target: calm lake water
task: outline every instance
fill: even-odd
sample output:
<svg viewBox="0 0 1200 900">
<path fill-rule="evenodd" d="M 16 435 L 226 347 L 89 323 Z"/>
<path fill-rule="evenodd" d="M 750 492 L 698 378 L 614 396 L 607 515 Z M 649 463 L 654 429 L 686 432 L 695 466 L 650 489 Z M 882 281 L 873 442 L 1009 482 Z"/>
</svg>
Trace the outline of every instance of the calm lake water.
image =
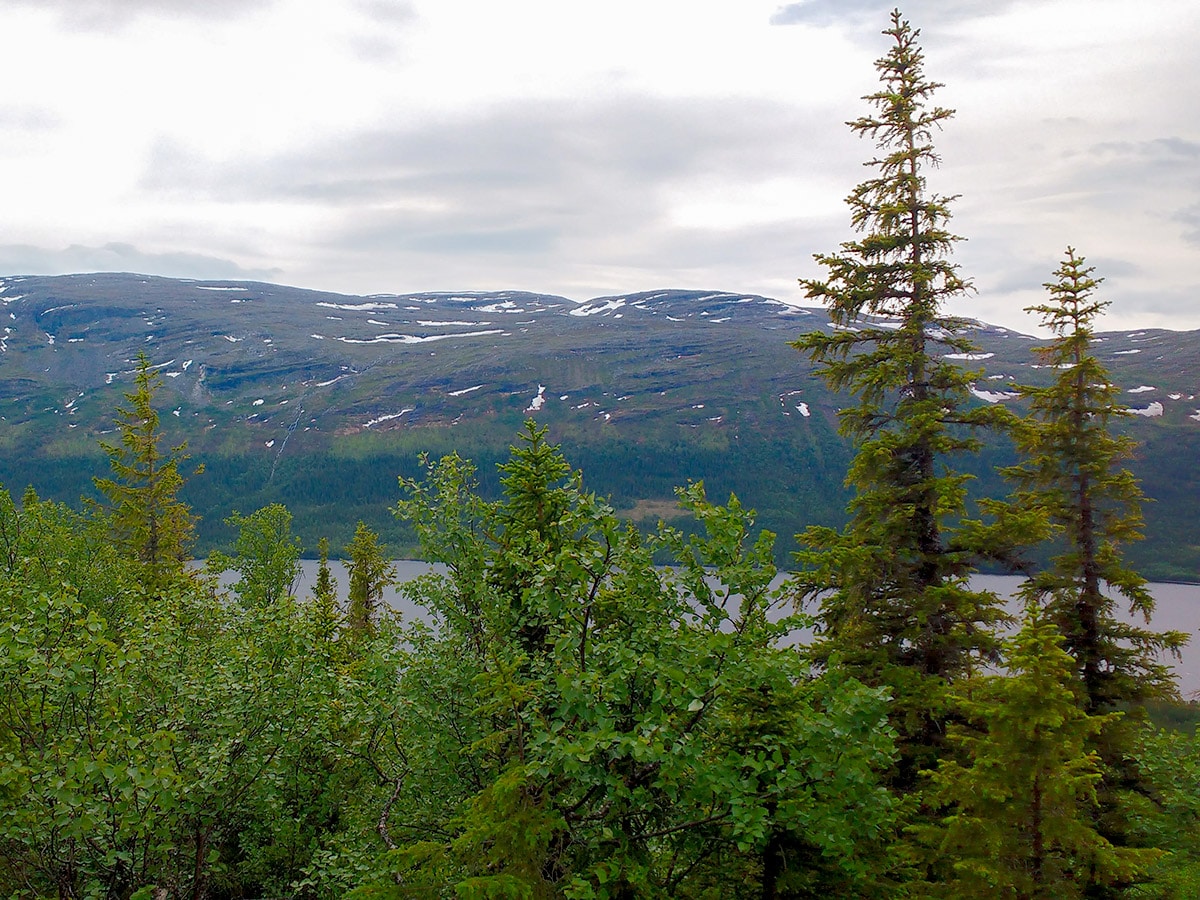
<svg viewBox="0 0 1200 900">
<path fill-rule="evenodd" d="M 1184 648 L 1182 660 L 1172 663 L 1184 697 L 1200 696 L 1200 588 L 1200 584 L 1153 583 L 1149 586 L 1156 601 L 1156 611 L 1151 624 L 1157 631 L 1178 630 L 1193 635 L 1191 643 Z M 1009 598 L 1022 581 L 1018 576 L 977 576 L 974 582 L 978 587 L 994 591 L 1001 596 Z M 407 581 L 431 570 L 431 564 L 413 560 L 398 560 L 394 562 L 399 582 Z M 385 600 L 406 617 L 421 617 L 424 612 L 406 601 L 396 585 L 385 591 Z M 301 560 L 302 574 L 296 589 L 298 597 L 308 597 L 315 583 L 318 564 L 316 560 Z M 343 598 L 348 584 L 347 572 L 342 562 L 332 561 L 330 566 Z M 1014 603 L 1009 605 L 1012 612 L 1019 612 L 1019 605 Z"/>
</svg>

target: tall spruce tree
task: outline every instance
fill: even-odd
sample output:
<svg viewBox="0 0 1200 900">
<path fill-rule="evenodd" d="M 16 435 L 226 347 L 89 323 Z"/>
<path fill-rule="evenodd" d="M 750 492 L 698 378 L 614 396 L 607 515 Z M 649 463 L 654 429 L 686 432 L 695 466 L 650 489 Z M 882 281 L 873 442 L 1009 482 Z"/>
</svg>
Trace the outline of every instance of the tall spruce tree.
<svg viewBox="0 0 1200 900">
<path fill-rule="evenodd" d="M 1024 462 L 1005 471 L 1018 484 L 1017 501 L 1028 509 L 1043 509 L 1061 539 L 1049 566 L 1028 580 L 1025 595 L 1043 602 L 1063 634 L 1065 650 L 1074 658 L 1083 689 L 1085 708 L 1092 713 L 1176 693 L 1169 670 L 1159 659 L 1164 651 L 1178 650 L 1187 638 L 1179 632 L 1158 633 L 1117 618 L 1114 594 L 1125 599 L 1131 611 L 1149 620 L 1155 606 L 1145 579 L 1123 562 L 1121 547 L 1141 538 L 1141 491 L 1132 473 L 1121 465 L 1136 446 L 1132 438 L 1112 433 L 1112 425 L 1128 414 L 1119 401 L 1120 390 L 1090 348 L 1093 322 L 1109 304 L 1094 297 L 1101 281 L 1071 247 L 1054 275 L 1056 280 L 1045 284 L 1051 300 L 1028 308 L 1056 337 L 1046 346 L 1033 348 L 1043 366 L 1058 373 L 1049 386 L 1020 388 L 1030 405 L 1029 415 L 1015 434 Z"/>
<path fill-rule="evenodd" d="M 331 643 L 335 638 L 341 618 L 337 597 L 337 583 L 332 574 L 329 564 L 329 542 L 327 537 L 321 537 L 318 543 L 318 556 L 319 560 L 317 576 L 312 592 L 311 605 L 312 613 L 316 626 L 316 634 L 325 645 Z"/>
<path fill-rule="evenodd" d="M 1122 560 L 1122 546 L 1141 538 L 1141 491 L 1132 473 L 1121 464 L 1133 454 L 1134 440 L 1113 432 L 1113 425 L 1128 414 L 1119 401 L 1120 391 L 1091 350 L 1092 324 L 1109 304 L 1094 295 L 1101 282 L 1070 247 L 1051 282 L 1045 283 L 1051 300 L 1029 308 L 1056 337 L 1046 346 L 1035 348 L 1043 366 L 1057 374 L 1047 386 L 1020 388 L 1031 408 L 1014 435 L 1024 462 L 1005 471 L 1016 482 L 1015 503 L 1045 516 L 1057 534 L 1050 564 L 1028 580 L 1023 590 L 1027 601 L 1041 604 L 1061 632 L 1080 687 L 1080 706 L 1091 715 L 1124 708 L 1127 715 L 1105 726 L 1088 742 L 1104 765 L 1097 788 L 1096 829 L 1117 847 L 1138 843 L 1136 824 L 1130 818 L 1141 804 L 1130 795 L 1152 792 L 1135 756 L 1143 701 L 1177 696 L 1171 673 L 1160 657 L 1181 647 L 1188 638 L 1181 632 L 1157 632 L 1117 616 L 1118 597 L 1148 625 L 1155 604 L 1144 579 Z M 1085 890 L 1088 897 L 1119 896 L 1120 887 L 1108 885 L 1094 872 Z"/>
<path fill-rule="evenodd" d="M 529 604 L 530 587 L 538 583 L 567 582 L 576 575 L 557 561 L 590 544 L 574 516 L 568 514 L 579 501 L 582 490 L 582 473 L 572 470 L 557 446 L 548 441 L 548 428 L 529 419 L 519 435 L 520 443 L 511 448 L 510 459 L 499 466 L 506 499 L 497 512 L 494 535 L 498 551 L 492 575 L 492 585 L 509 599 L 524 651 L 534 660 L 544 657 L 550 648 L 546 645 L 552 632 L 552 620 L 562 614 L 556 603 L 545 606 Z M 558 591 L 550 590 L 545 595 L 555 597 Z"/>
<path fill-rule="evenodd" d="M 100 443 L 109 458 L 112 477 L 94 479 L 95 485 L 107 500 L 107 512 L 114 541 L 129 557 L 141 563 L 145 573 L 144 585 L 149 590 L 157 590 L 174 575 L 183 571 L 194 529 L 194 519 L 188 506 L 178 496 L 185 480 L 179 466 L 187 461 L 186 442 L 164 449 L 158 414 L 154 406 L 155 397 L 163 382 L 144 353 L 139 353 L 133 391 L 124 393 L 128 405 L 116 408 L 116 422 L 121 444 Z"/>
<path fill-rule="evenodd" d="M 946 229 L 953 198 L 929 192 L 925 173 L 938 162 L 931 135 L 953 112 L 930 103 L 940 84 L 925 78 L 917 31 L 895 11 L 886 33 L 894 44 L 877 63 L 882 89 L 866 97 L 875 112 L 847 124 L 856 133 L 874 140 L 880 154 L 866 163 L 876 174 L 856 187 L 847 200 L 858 239 L 842 243 L 840 252 L 814 257 L 828 271 L 825 280 L 800 280 L 808 296 L 827 305 L 833 331 L 812 331 L 795 342 L 833 389 L 850 393 L 857 402 L 840 412 L 842 432 L 853 440 L 857 451 L 846 480 L 855 490 L 844 531 L 811 527 L 803 535 L 801 588 L 808 597 L 820 597 L 819 637 L 812 651 L 818 662 L 837 657 L 866 683 L 889 686 L 896 698 L 895 721 L 908 753 L 899 778 L 911 784 L 918 769 L 930 763 L 943 730 L 945 683 L 969 673 L 978 658 L 995 652 L 993 625 L 1001 615 L 995 596 L 971 590 L 966 580 L 973 571 L 973 533 L 958 526 L 965 509 L 965 475 L 951 468 L 952 457 L 977 450 L 976 428 L 995 424 L 1005 412 L 971 402 L 972 374 L 947 357 L 973 352 L 965 321 L 944 314 L 944 302 L 967 293 L 971 286 L 947 258 L 959 238 Z"/>
<path fill-rule="evenodd" d="M 379 543 L 377 534 L 360 521 L 357 525 L 353 539 L 346 547 L 348 578 L 348 604 L 346 624 L 351 633 L 358 636 L 367 636 L 374 632 L 383 598 L 384 589 L 395 581 L 395 569 L 385 557 L 383 545 Z"/>
</svg>

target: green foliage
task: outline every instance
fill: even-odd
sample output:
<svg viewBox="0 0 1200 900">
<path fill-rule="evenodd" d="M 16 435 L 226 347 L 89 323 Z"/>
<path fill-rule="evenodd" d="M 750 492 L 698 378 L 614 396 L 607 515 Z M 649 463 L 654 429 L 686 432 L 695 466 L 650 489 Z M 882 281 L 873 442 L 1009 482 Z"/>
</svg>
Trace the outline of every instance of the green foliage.
<svg viewBox="0 0 1200 900">
<path fill-rule="evenodd" d="M 187 461 L 185 443 L 163 450 L 159 418 L 152 401 L 163 382 L 143 352 L 138 354 L 134 391 L 124 394 L 128 406 L 117 408 L 116 426 L 121 436 L 120 445 L 100 443 L 109 458 L 112 477 L 94 478 L 95 485 L 106 499 L 113 538 L 126 555 L 138 560 L 144 567 L 146 589 L 153 591 L 182 572 L 195 523 L 189 509 L 178 497 L 184 481 L 178 466 Z"/>
<path fill-rule="evenodd" d="M 319 652 L 322 621 L 284 595 L 273 602 L 233 604 L 207 579 L 181 578 L 162 583 L 152 605 L 144 602 L 143 561 L 124 557 L 110 539 L 107 520 L 83 516 L 27 493 L 20 507 L 0 491 L 0 805 L 0 893 L 6 896 L 130 897 L 147 895 L 154 886 L 189 895 L 282 895 L 307 878 L 322 845 L 356 823 L 352 814 L 358 784 L 377 780 L 368 753 L 382 731 L 394 685 L 393 637 L 385 627 L 374 642 L 361 643 L 354 668 L 334 665 Z"/>
<path fill-rule="evenodd" d="M 732 498 L 729 507 L 712 506 L 698 484 L 679 494 L 701 529 L 691 537 L 667 527 L 648 541 L 616 519 L 609 507 L 587 491 L 540 428 L 529 422 L 502 473 L 505 492 L 500 501 L 485 501 L 475 492 L 473 467 L 454 455 L 429 463 L 424 481 L 407 481 L 398 513 L 413 522 L 431 557 L 447 569 L 405 587 L 432 614 L 433 626 L 411 625 L 407 639 L 413 654 L 401 678 L 400 731 L 409 736 L 387 823 L 404 822 L 405 836 L 381 876 L 463 896 L 686 897 L 804 884 L 864 887 L 874 878 L 867 861 L 891 832 L 892 804 L 873 774 L 891 758 L 891 739 L 880 694 L 838 675 L 815 680 L 786 642 L 797 621 L 778 615 L 788 599 L 775 587 L 770 534 L 748 541 L 752 516 Z M 670 552 L 678 569 L 663 571 L 653 564 L 655 549 Z"/>
<path fill-rule="evenodd" d="M 894 45 L 876 64 L 883 87 L 866 98 L 877 111 L 849 124 L 856 133 L 873 139 L 882 154 L 868 163 L 878 174 L 857 186 L 847 200 L 859 239 L 843 243 L 839 253 L 814 257 L 828 272 L 826 280 L 802 280 L 807 296 L 826 303 L 834 332 L 812 331 L 793 343 L 811 358 L 831 389 L 849 392 L 857 401 L 840 412 L 842 431 L 854 441 L 856 454 L 846 479 L 855 492 L 844 531 L 814 526 L 801 535 L 799 588 L 807 597 L 820 598 L 820 635 L 811 655 L 824 664 L 836 658 L 869 683 L 888 686 L 896 700 L 893 718 L 917 762 L 906 761 L 899 776 L 910 784 L 919 766 L 931 764 L 946 713 L 943 687 L 995 653 L 993 626 L 1002 616 L 995 596 L 971 590 L 966 582 L 983 547 L 979 531 L 957 525 L 965 514 L 967 475 L 950 467 L 950 459 L 979 450 L 975 429 L 1002 423 L 1005 411 L 971 402 L 971 375 L 946 357 L 974 351 L 963 321 L 942 314 L 941 305 L 971 288 L 946 257 L 959 239 L 946 229 L 952 198 L 928 193 L 925 172 L 938 162 L 931 135 L 953 112 L 929 103 L 939 84 L 925 79 L 918 34 L 896 11 L 886 32 Z"/>
<path fill-rule="evenodd" d="M 1097 886 L 1127 883 L 1162 855 L 1157 851 L 1115 847 L 1094 828 L 1093 811 L 1097 803 L 1096 787 L 1101 779 L 1101 760 L 1091 747 L 1096 734 L 1119 718 L 1121 714 L 1089 715 L 1079 699 L 1074 659 L 1062 648 L 1063 638 L 1047 613 L 1031 603 L 1022 630 L 1004 646 L 1008 674 L 968 680 L 957 687 L 957 706 L 970 724 L 951 726 L 950 741 L 966 762 L 946 757 L 930 775 L 932 784 L 927 800 L 947 805 L 945 815 L 936 823 L 915 828 L 929 847 L 934 870 L 943 869 L 944 878 L 930 889 L 935 896 L 993 898 L 1064 898 L 1090 896 Z"/>
<path fill-rule="evenodd" d="M 1063 648 L 1072 660 L 1072 676 L 1078 680 L 1082 708 L 1089 713 L 1128 710 L 1127 720 L 1102 729 L 1088 744 L 1104 763 L 1093 820 L 1102 834 L 1116 845 L 1139 843 L 1130 817 L 1146 789 L 1145 778 L 1132 754 L 1137 738 L 1133 723 L 1142 719 L 1141 704 L 1149 700 L 1169 700 L 1178 696 L 1169 667 L 1160 660 L 1164 652 L 1176 652 L 1188 639 L 1182 632 L 1157 632 L 1117 618 L 1115 594 L 1148 623 L 1155 604 L 1143 577 L 1123 562 L 1123 546 L 1140 539 L 1142 493 L 1131 472 L 1120 464 L 1132 456 L 1133 440 L 1114 432 L 1114 424 L 1126 415 L 1108 372 L 1091 351 L 1092 325 L 1108 304 L 1094 296 L 1101 282 L 1070 247 L 1052 282 L 1045 284 L 1051 300 L 1029 308 L 1055 336 L 1048 345 L 1034 349 L 1043 365 L 1058 373 L 1047 386 L 1020 388 L 1029 402 L 1029 413 L 1014 434 L 1022 462 L 1004 473 L 1016 483 L 1015 507 L 1043 516 L 1057 536 L 1048 566 L 1030 577 L 1021 591 L 1028 601 L 1041 604 L 1063 635 Z"/>
<path fill-rule="evenodd" d="M 366 635 L 373 632 L 379 617 L 384 588 L 394 582 L 394 569 L 385 556 L 385 549 L 379 542 L 376 534 L 361 521 L 357 525 L 354 537 L 345 549 L 349 580 L 347 626 L 354 635 Z"/>
<path fill-rule="evenodd" d="M 3 594 L 6 618 L 0 662 L 5 720 L 0 729 L 0 746 L 5 749 L 1 793 L 8 802 L 1 818 L 0 842 L 8 871 L 44 885 L 79 886 L 93 894 L 101 884 L 115 897 L 160 867 L 171 848 L 168 807 L 178 798 L 180 775 L 172 761 L 173 735 L 157 727 L 136 696 L 144 650 L 138 642 L 123 648 L 108 635 L 104 619 L 63 592 L 28 594 L 9 584 Z"/>
<path fill-rule="evenodd" d="M 288 510 L 279 504 L 272 504 L 245 517 L 236 511 L 225 520 L 227 525 L 238 529 L 234 556 L 216 552 L 209 557 L 208 569 L 215 574 L 232 569 L 240 574 L 240 580 L 233 586 L 242 604 L 262 606 L 270 605 L 292 595 L 292 589 L 300 571 L 299 563 L 300 549 L 299 541 L 291 535 L 292 516 Z"/>
<path fill-rule="evenodd" d="M 1160 702 L 1150 701 L 1143 706 L 1149 724 L 1168 731 L 1183 732 L 1193 732 L 1200 723 L 1200 707 L 1195 700 L 1187 701 L 1177 701 Z"/>
<path fill-rule="evenodd" d="M 130 583 L 141 566 L 122 555 L 113 544 L 106 522 L 79 513 L 61 504 L 41 500 L 33 489 L 28 488 L 19 507 L 5 490 L 0 489 L 0 575 L 33 591 L 55 592 L 67 584 L 79 601 L 101 613 L 109 622 L 118 623 L 140 605 Z"/>
<path fill-rule="evenodd" d="M 1017 484 L 1016 503 L 1044 514 L 1061 540 L 1049 567 L 1030 578 L 1024 594 L 1043 601 L 1065 637 L 1065 648 L 1075 661 L 1089 711 L 1175 695 L 1170 670 L 1158 660 L 1163 651 L 1175 651 L 1188 639 L 1181 632 L 1158 633 L 1117 619 L 1109 592 L 1116 592 L 1148 623 L 1155 604 L 1143 577 L 1123 563 L 1122 546 L 1140 539 L 1142 493 L 1132 473 L 1120 464 L 1133 455 L 1133 439 L 1113 433 L 1113 423 L 1127 415 L 1109 374 L 1091 350 L 1092 323 L 1109 304 L 1093 296 L 1101 282 L 1070 247 L 1052 282 L 1045 285 L 1052 299 L 1030 308 L 1056 336 L 1050 344 L 1034 349 L 1042 364 L 1059 372 L 1049 386 L 1020 388 L 1029 401 L 1029 414 L 1015 434 L 1022 461 L 1005 472 Z"/>
<path fill-rule="evenodd" d="M 319 566 L 311 601 L 312 615 L 317 625 L 318 635 L 324 645 L 333 640 L 337 632 L 341 619 L 337 598 L 337 581 L 333 578 L 328 561 L 329 543 L 327 538 L 321 538 L 318 545 L 319 559 Z"/>
<path fill-rule="evenodd" d="M 1200 895 L 1200 732 L 1187 733 L 1164 729 L 1146 728 L 1140 733 L 1135 755 L 1151 801 L 1142 803 L 1135 818 L 1135 831 L 1145 844 L 1168 851 L 1151 871 L 1146 884 L 1139 886 L 1136 896 L 1164 900 L 1182 900 Z"/>
</svg>

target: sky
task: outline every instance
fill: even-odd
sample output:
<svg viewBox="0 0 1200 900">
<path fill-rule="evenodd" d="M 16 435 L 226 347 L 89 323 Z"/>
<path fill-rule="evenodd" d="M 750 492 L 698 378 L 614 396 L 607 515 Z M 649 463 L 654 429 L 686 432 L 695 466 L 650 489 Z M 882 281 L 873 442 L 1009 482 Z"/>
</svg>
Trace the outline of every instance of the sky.
<svg viewBox="0 0 1200 900">
<path fill-rule="evenodd" d="M 892 2 L 847 0 L 275 0 L 0 0 L 6 76 L 0 82 L 0 275 L 119 271 L 208 279 L 252 279 L 352 294 L 516 289 L 587 298 L 669 288 L 734 291 L 809 305 L 797 280 L 823 274 L 812 257 L 854 237 L 844 201 L 876 149 L 844 125 L 867 111 Z M 948 310 L 1032 334 L 1037 324 L 1022 308 L 1038 301 L 1069 245 L 1096 267 L 1109 308 L 1100 329 L 1200 327 L 1200 4 L 1193 0 L 913 0 L 901 10 L 920 30 L 928 77 L 945 84 L 934 100 L 957 111 L 935 140 L 942 166 L 929 174 L 931 190 L 957 195 L 950 227 L 964 238 L 953 256 L 976 290 Z"/>
</svg>

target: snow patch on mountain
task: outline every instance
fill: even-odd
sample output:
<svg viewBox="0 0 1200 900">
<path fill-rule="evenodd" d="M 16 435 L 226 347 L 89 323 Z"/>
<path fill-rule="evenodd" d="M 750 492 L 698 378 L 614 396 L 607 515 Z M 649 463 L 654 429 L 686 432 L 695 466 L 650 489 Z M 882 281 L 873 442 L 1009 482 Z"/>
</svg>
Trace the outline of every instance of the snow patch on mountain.
<svg viewBox="0 0 1200 900">
<path fill-rule="evenodd" d="M 623 298 L 616 298 L 601 302 L 596 302 L 594 306 L 590 303 L 576 308 L 569 311 L 569 315 L 577 317 L 585 317 L 598 314 L 603 314 L 607 312 L 612 312 L 626 305 L 626 300 Z"/>
<path fill-rule="evenodd" d="M 359 311 L 376 311 L 398 309 L 397 303 L 392 302 L 377 302 L 371 301 L 353 304 L 342 304 L 323 301 L 318 301 L 315 305 L 326 308 L 352 312 Z"/>
<path fill-rule="evenodd" d="M 378 343 L 411 344 L 423 343 L 455 338 L 475 337 L 500 334 L 504 333 L 500 328 L 482 331 L 470 332 L 462 332 L 421 336 L 393 333 L 383 334 L 367 339 L 340 337 L 336 340 L 350 344 L 373 344 Z"/>
<path fill-rule="evenodd" d="M 511 300 L 505 300 L 494 303 L 481 305 L 474 307 L 474 311 L 493 314 L 501 313 L 506 314 L 527 312 L 525 308 L 519 306 Z"/>
<path fill-rule="evenodd" d="M 546 389 L 544 385 L 539 384 L 536 395 L 531 401 L 529 405 L 523 412 L 529 413 L 540 411 L 545 402 L 545 391 Z"/>
<path fill-rule="evenodd" d="M 1134 415 L 1148 417 L 1158 417 L 1163 415 L 1164 407 L 1161 402 L 1156 401 L 1151 403 L 1146 408 L 1130 408 L 1126 411 Z"/>
<path fill-rule="evenodd" d="M 1011 391 L 994 391 L 982 390 L 972 385 L 970 388 L 971 393 L 976 397 L 988 403 L 998 403 L 1018 398 L 1020 396 L 1019 392 Z"/>
<path fill-rule="evenodd" d="M 408 413 L 413 412 L 415 408 L 403 408 L 400 412 L 391 414 L 386 414 L 370 420 L 363 425 L 364 430 L 376 425 L 388 421 L 398 419 Z"/>
</svg>

